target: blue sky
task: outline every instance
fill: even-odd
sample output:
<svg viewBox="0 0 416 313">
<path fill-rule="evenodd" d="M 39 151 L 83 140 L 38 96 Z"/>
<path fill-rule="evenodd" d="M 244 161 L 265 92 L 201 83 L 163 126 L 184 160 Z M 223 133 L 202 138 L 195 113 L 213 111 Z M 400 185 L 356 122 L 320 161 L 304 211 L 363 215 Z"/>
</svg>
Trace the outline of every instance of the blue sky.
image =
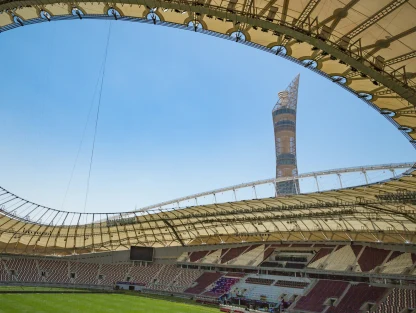
<svg viewBox="0 0 416 313">
<path fill-rule="evenodd" d="M 274 139 L 271 111 L 277 99 L 277 92 L 285 88 L 297 74 L 301 72 L 298 108 L 297 143 L 299 173 L 350 166 L 413 161 L 416 153 L 407 141 L 389 122 L 359 99 L 331 82 L 289 61 L 237 43 L 186 31 L 151 25 L 113 21 L 110 39 L 87 211 L 92 212 L 124 211 L 185 195 L 249 181 L 273 177 L 275 173 Z M 46 23 L 23 27 L 0 34 L 2 61 L 0 119 L 1 129 L 0 186 L 23 197 L 47 206 L 83 212 L 97 98 L 93 98 L 103 60 L 109 22 L 84 20 Z M 74 163 L 75 169 L 66 199 L 66 192 Z M 92 104 L 92 113 L 87 123 L 87 115 Z M 75 164 L 81 141 L 80 154 Z M 86 124 L 84 140 L 82 135 Z"/>
</svg>

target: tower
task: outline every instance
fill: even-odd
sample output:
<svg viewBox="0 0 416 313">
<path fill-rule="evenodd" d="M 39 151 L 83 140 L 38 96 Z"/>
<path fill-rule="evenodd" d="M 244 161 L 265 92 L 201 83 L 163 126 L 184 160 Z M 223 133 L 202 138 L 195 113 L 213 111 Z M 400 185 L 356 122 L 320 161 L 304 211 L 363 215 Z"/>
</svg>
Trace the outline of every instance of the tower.
<svg viewBox="0 0 416 313">
<path fill-rule="evenodd" d="M 300 73 L 295 78 L 285 90 L 278 93 L 279 99 L 273 109 L 272 113 L 275 139 L 276 159 L 276 178 L 285 177 L 292 177 L 297 175 L 296 142 L 296 117 L 298 90 Z M 297 180 L 290 180 L 276 183 L 276 195 L 286 195 L 299 193 L 299 184 Z"/>
</svg>

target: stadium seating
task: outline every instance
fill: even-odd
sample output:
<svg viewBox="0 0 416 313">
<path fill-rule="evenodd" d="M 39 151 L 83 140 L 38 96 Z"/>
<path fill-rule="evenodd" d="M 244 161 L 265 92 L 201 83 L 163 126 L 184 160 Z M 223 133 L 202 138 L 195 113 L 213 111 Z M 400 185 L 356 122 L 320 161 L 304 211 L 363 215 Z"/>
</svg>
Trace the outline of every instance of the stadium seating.
<svg viewBox="0 0 416 313">
<path fill-rule="evenodd" d="M 300 269 L 301 269 L 305 268 L 306 264 L 299 263 L 287 262 L 285 266 L 285 268 Z"/>
<path fill-rule="evenodd" d="M 275 280 L 271 279 L 267 279 L 252 277 L 248 277 L 245 281 L 246 283 L 251 284 L 255 284 L 269 286 L 274 283 Z"/>
<path fill-rule="evenodd" d="M 262 301 L 279 302 L 283 299 L 287 301 L 291 300 L 304 293 L 303 285 L 310 284 L 310 280 L 301 278 L 291 278 L 282 276 L 260 275 L 253 274 L 248 276 L 245 280 L 242 280 L 233 287 L 231 293 L 232 297 L 242 297 L 253 300 Z M 276 280 L 282 282 L 280 286 L 273 284 Z"/>
<path fill-rule="evenodd" d="M 386 250 L 369 247 L 365 247 L 364 250 L 360 256 L 358 260 L 358 263 L 361 269 L 361 271 L 366 272 L 374 270 L 376 267 L 382 264 L 390 252 L 390 251 Z"/>
<path fill-rule="evenodd" d="M 164 265 L 155 264 L 151 264 L 153 265 L 143 266 L 133 266 L 130 271 L 129 275 L 130 277 L 130 281 L 147 285 L 152 282 L 152 284 L 154 280 L 162 269 Z"/>
<path fill-rule="evenodd" d="M 358 313 L 364 311 L 364 312 L 372 307 L 362 307 L 366 304 L 373 304 L 375 308 L 377 304 L 385 294 L 388 290 L 386 288 L 378 287 L 372 287 L 366 284 L 360 284 L 356 285 L 351 285 L 346 294 L 340 299 L 335 307 L 330 307 L 325 313 L 342 313 L 346 312 L 353 313 Z"/>
<path fill-rule="evenodd" d="M 260 301 L 281 302 L 282 298 L 291 305 L 290 312 L 326 313 L 361 312 L 367 310 L 378 313 L 403 313 L 405 309 L 414 308 L 416 304 L 416 291 L 411 289 L 412 280 L 406 280 L 403 284 L 403 289 L 391 289 L 376 286 L 370 287 L 368 284 L 329 280 L 311 280 L 292 271 L 293 275 L 280 269 L 269 270 L 251 267 L 258 262 L 277 264 L 307 264 L 304 259 L 297 262 L 305 253 L 291 247 L 283 249 L 265 245 L 253 245 L 236 248 L 211 250 L 181 254 L 182 259 L 188 258 L 198 263 L 211 262 L 216 263 L 221 272 L 216 272 L 180 267 L 175 263 L 163 261 L 164 264 L 135 264 L 131 263 L 105 264 L 76 260 L 72 257 L 66 260 L 62 258 L 28 258 L 7 256 L 0 259 L 0 282 L 11 281 L 33 283 L 53 283 L 112 287 L 119 281 L 143 285 L 146 292 L 184 294 L 206 302 L 211 302 L 226 294 L 230 294 L 232 298 Z M 307 266 L 313 268 L 337 271 L 352 271 L 351 265 L 355 265 L 355 271 L 375 272 L 385 274 L 411 274 L 415 269 L 416 256 L 408 252 L 391 251 L 360 245 L 347 245 L 331 247 L 320 247 Z M 249 266 L 244 274 L 241 268 L 230 269 L 226 264 Z M 397 305 L 397 310 L 391 310 L 392 305 Z M 339 273 L 333 279 L 347 279 L 340 278 Z M 275 261 L 277 256 L 281 261 Z M 203 269 L 205 264 L 200 264 Z M 268 256 L 264 262 L 266 253 Z"/>
<path fill-rule="evenodd" d="M 326 270 L 342 271 L 346 271 L 349 267 L 349 266 L 353 265 L 356 259 L 356 255 L 355 254 L 350 246 L 346 245 L 347 246 L 340 247 L 329 256 L 328 260 L 326 260 L 327 265 L 325 267 Z"/>
<path fill-rule="evenodd" d="M 297 281 L 279 280 L 273 285 L 275 286 L 286 287 L 303 289 L 308 287 L 309 285 L 309 283 L 307 282 Z"/>
<path fill-rule="evenodd" d="M 181 273 L 176 277 L 176 281 L 170 286 L 166 289 L 167 291 L 178 292 L 182 292 L 190 286 L 191 286 L 194 281 L 203 274 L 203 271 L 194 269 L 183 269 L 179 272 Z"/>
<path fill-rule="evenodd" d="M 221 257 L 221 253 L 222 249 L 218 249 L 220 250 L 216 250 L 212 251 L 209 253 L 204 257 L 199 260 L 199 262 L 204 263 L 213 264 L 218 263 Z"/>
<path fill-rule="evenodd" d="M 308 265 L 309 268 L 318 268 L 326 262 L 330 255 L 333 250 L 333 248 L 321 248 L 315 255 L 311 260 L 309 264 Z"/>
<path fill-rule="evenodd" d="M 263 267 L 280 268 L 284 268 L 284 264 L 276 262 L 272 262 L 266 261 L 264 262 L 259 266 Z"/>
<path fill-rule="evenodd" d="M 159 290 L 167 290 L 169 286 L 171 286 L 180 274 L 182 270 L 176 266 L 174 265 L 164 265 L 155 278 L 153 283 L 151 283 L 148 287 L 152 289 Z"/>
<path fill-rule="evenodd" d="M 239 278 L 222 276 L 221 278 L 214 282 L 214 286 L 207 292 L 202 295 L 205 296 L 218 297 L 229 292 L 232 286 L 237 283 L 240 279 Z"/>
<path fill-rule="evenodd" d="M 75 279 L 73 282 L 77 284 L 85 284 L 94 285 L 98 283 L 98 275 L 99 265 L 94 263 L 71 262 L 70 263 L 70 273 L 75 273 Z"/>
<path fill-rule="evenodd" d="M 400 289 L 394 288 L 382 302 L 381 302 L 376 311 L 376 313 L 402 313 L 404 309 L 412 309 L 416 308 L 416 289 Z"/>
<path fill-rule="evenodd" d="M 235 259 L 231 262 L 230 263 L 234 265 L 257 266 L 263 261 L 264 257 L 264 253 L 265 245 L 258 245 L 260 246 L 253 245 L 243 253 L 240 257 Z"/>
<path fill-rule="evenodd" d="M 413 265 L 413 261 L 411 255 L 411 253 L 403 253 L 398 255 L 395 257 L 391 258 L 390 258 L 388 262 L 385 263 L 382 271 L 383 273 L 394 274 L 399 274 L 403 273 L 405 269 L 410 267 Z"/>
<path fill-rule="evenodd" d="M 44 282 L 60 283 L 65 284 L 70 283 L 69 272 L 69 261 L 51 260 L 45 260 L 39 259 L 39 268 L 41 272 L 45 272 L 46 276 L 44 278 Z"/>
<path fill-rule="evenodd" d="M 102 275 L 103 279 L 98 282 L 101 285 L 113 286 L 116 282 L 125 280 L 130 268 L 133 267 L 129 264 L 103 264 L 100 270 L 99 274 Z"/>
<path fill-rule="evenodd" d="M 247 299 L 255 300 L 260 301 L 265 301 L 276 302 L 280 301 L 279 296 L 281 293 L 278 287 L 269 286 L 256 284 L 250 284 L 242 283 L 237 285 L 233 288 L 232 295 L 235 296 L 240 295 Z"/>
<path fill-rule="evenodd" d="M 195 280 L 196 285 L 192 287 L 185 290 L 184 292 L 186 293 L 195 294 L 199 294 L 205 291 L 205 289 L 217 280 L 222 276 L 222 274 L 217 272 L 204 272 L 199 278 Z"/>
<path fill-rule="evenodd" d="M 0 281 L 9 281 L 11 280 L 10 277 L 9 273 L 4 266 L 3 262 L 0 258 Z"/>
<path fill-rule="evenodd" d="M 197 262 L 199 261 L 212 251 L 207 250 L 209 251 L 198 251 L 192 252 L 189 256 L 189 261 L 192 262 Z"/>
<path fill-rule="evenodd" d="M 350 285 L 346 282 L 336 281 L 323 280 L 319 280 L 316 284 L 306 295 L 302 297 L 296 302 L 295 309 L 298 310 L 304 310 L 304 311 L 320 313 L 325 309 L 325 304 L 329 298 L 339 299 Z"/>
<path fill-rule="evenodd" d="M 184 252 L 177 258 L 177 262 L 189 262 L 189 254 L 188 252 Z"/>
<path fill-rule="evenodd" d="M 229 261 L 234 259 L 240 256 L 245 251 L 250 247 L 248 246 L 243 246 L 245 247 L 240 247 L 228 249 L 221 257 L 221 263 L 228 263 Z"/>
<path fill-rule="evenodd" d="M 12 280 L 20 281 L 25 282 L 35 282 L 39 281 L 39 271 L 38 267 L 37 260 L 31 259 L 13 258 L 11 259 L 3 259 L 4 263 L 9 270 L 9 272 L 14 271 L 15 275 L 11 276 Z"/>
<path fill-rule="evenodd" d="M 276 249 L 275 247 L 271 247 L 269 244 L 267 247 L 266 245 L 263 256 L 263 260 L 265 260 L 270 257 L 275 250 Z"/>
<path fill-rule="evenodd" d="M 225 275 L 229 277 L 235 277 L 242 278 L 246 276 L 246 274 L 245 273 L 233 272 L 229 272 Z"/>
</svg>

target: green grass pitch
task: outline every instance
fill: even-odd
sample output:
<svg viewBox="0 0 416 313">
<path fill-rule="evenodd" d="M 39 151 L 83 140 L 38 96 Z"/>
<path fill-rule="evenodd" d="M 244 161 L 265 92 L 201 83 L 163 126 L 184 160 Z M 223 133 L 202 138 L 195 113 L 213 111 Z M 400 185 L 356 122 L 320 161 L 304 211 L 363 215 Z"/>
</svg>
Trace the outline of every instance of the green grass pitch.
<svg viewBox="0 0 416 313">
<path fill-rule="evenodd" d="M 32 293 L 30 294 L 0 294 L 0 313 L 99 313 L 166 313 L 208 313 L 219 312 L 220 309 L 190 304 L 164 300 L 119 294 L 72 294 L 68 293 L 60 294 L 38 294 Z"/>
</svg>

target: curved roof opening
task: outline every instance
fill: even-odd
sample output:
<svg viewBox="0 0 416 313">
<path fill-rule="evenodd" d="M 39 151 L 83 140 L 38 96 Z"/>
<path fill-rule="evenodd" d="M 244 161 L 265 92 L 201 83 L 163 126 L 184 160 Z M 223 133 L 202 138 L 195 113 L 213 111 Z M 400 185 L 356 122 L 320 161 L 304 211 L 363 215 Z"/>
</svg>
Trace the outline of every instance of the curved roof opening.
<svg viewBox="0 0 416 313">
<path fill-rule="evenodd" d="M 23 97 L 8 96 L 11 124 L 3 122 L 6 132 L 13 135 L 6 138 L 9 148 L 3 158 L 8 162 L 15 160 L 5 171 L 4 187 L 22 197 L 52 208 L 82 212 L 123 212 L 195 193 L 273 176 L 274 158 L 272 125 L 269 113 L 277 98 L 277 92 L 284 89 L 295 74 L 301 73 L 297 130 L 299 139 L 297 144 L 300 173 L 344 167 L 408 161 L 413 158 L 413 149 L 390 124 L 356 96 L 339 88 L 340 82 L 324 78 L 281 57 L 208 36 L 146 25 L 113 22 L 111 31 L 99 124 L 88 198 L 85 206 L 89 163 L 94 130 L 94 120 L 98 102 L 98 85 L 102 76 L 102 64 L 108 30 L 104 23 L 84 20 L 40 25 L 5 33 L 2 40 L 10 42 L 43 33 L 48 39 L 48 46 L 43 41 L 23 43 L 22 50 L 31 50 L 33 55 L 24 59 L 11 53 L 7 58 L 14 58 L 13 69 L 18 72 L 26 71 L 26 76 L 3 82 L 12 90 L 25 89 Z M 304 182 L 305 191 L 317 191 L 313 182 Z M 28 138 L 27 145 L 20 144 L 22 136 Z M 355 177 L 356 185 L 366 182 Z M 41 70 L 33 67 L 35 63 L 42 64 Z M 32 81 L 38 81 L 36 88 L 32 87 Z M 130 40 L 133 33 L 139 40 Z"/>
</svg>

